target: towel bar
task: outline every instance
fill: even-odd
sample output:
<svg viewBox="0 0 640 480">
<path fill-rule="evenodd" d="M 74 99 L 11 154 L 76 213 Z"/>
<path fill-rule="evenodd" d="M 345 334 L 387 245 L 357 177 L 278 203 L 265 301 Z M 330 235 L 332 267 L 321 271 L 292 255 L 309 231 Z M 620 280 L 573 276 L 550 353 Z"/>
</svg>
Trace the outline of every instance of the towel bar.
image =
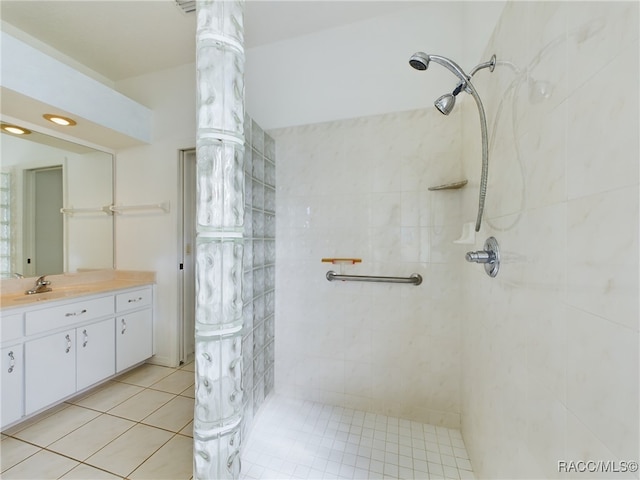
<svg viewBox="0 0 640 480">
<path fill-rule="evenodd" d="M 338 274 L 334 271 L 327 271 L 326 277 L 328 281 L 340 280 L 345 281 L 377 282 L 394 283 L 401 283 L 412 284 L 417 286 L 422 283 L 422 275 L 415 273 L 408 277 L 398 277 L 376 276 L 345 275 Z"/>
</svg>

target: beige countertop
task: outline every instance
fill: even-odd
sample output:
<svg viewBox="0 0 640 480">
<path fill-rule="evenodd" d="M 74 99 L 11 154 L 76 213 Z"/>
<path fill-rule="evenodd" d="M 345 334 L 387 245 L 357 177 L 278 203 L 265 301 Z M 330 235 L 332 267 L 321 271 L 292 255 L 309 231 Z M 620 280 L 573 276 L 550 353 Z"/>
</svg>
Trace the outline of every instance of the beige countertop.
<svg viewBox="0 0 640 480">
<path fill-rule="evenodd" d="M 154 284 L 155 280 L 155 272 L 111 270 L 99 270 L 46 276 L 46 280 L 51 281 L 50 287 L 53 291 L 43 293 L 27 295 L 25 291 L 33 288 L 37 277 L 20 279 L 3 279 L 0 283 L 1 294 L 0 299 L 0 306 L 2 310 L 29 306 L 46 302 L 67 299 Z"/>
</svg>

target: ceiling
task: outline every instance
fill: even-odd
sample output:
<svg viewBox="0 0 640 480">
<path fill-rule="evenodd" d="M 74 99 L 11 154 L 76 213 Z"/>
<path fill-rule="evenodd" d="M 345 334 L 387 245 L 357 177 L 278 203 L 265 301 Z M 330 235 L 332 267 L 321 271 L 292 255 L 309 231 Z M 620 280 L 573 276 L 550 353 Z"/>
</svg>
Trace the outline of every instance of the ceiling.
<svg viewBox="0 0 640 480">
<path fill-rule="evenodd" d="M 185 14 L 175 4 L 174 0 L 93 0 L 77 1 L 55 0 L 1 0 L 0 15 L 4 30 L 37 47 L 55 50 L 72 61 L 82 65 L 101 76 L 103 81 L 112 82 L 182 65 L 195 62 L 195 13 Z M 410 1 L 276 1 L 248 0 L 245 7 L 245 47 L 249 49 L 286 39 L 363 20 L 416 5 Z"/>
</svg>

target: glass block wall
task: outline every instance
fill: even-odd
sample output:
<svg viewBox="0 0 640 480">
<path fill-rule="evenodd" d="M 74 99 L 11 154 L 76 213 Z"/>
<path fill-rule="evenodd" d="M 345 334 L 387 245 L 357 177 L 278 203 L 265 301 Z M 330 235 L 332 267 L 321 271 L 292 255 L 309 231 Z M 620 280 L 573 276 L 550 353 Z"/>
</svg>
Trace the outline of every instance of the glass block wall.
<svg viewBox="0 0 640 480">
<path fill-rule="evenodd" d="M 11 177 L 9 173 L 2 172 L 0 175 L 0 278 L 11 277 L 11 193 L 10 189 Z"/>
<path fill-rule="evenodd" d="M 249 117 L 245 117 L 245 153 L 244 162 L 245 176 L 244 265 L 243 296 L 244 301 L 243 358 L 244 423 L 243 430 L 245 435 L 267 394 L 273 390 L 274 382 L 274 336 L 275 288 L 275 200 L 276 190 L 275 141 L 261 129 L 259 125 Z"/>
</svg>

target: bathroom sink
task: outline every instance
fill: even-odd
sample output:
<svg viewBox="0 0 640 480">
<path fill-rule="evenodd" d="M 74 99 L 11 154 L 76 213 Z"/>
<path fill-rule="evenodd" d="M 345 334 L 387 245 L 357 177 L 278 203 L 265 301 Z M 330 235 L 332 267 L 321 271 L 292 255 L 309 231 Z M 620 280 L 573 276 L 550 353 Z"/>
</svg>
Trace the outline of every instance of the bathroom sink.
<svg viewBox="0 0 640 480">
<path fill-rule="evenodd" d="M 72 287 L 70 288 L 63 288 L 43 293 L 26 295 L 28 294 L 7 295 L 2 298 L 2 304 L 6 306 L 14 304 L 24 304 L 42 301 L 61 299 L 89 293 L 91 290 L 87 288 L 82 288 Z"/>
</svg>

